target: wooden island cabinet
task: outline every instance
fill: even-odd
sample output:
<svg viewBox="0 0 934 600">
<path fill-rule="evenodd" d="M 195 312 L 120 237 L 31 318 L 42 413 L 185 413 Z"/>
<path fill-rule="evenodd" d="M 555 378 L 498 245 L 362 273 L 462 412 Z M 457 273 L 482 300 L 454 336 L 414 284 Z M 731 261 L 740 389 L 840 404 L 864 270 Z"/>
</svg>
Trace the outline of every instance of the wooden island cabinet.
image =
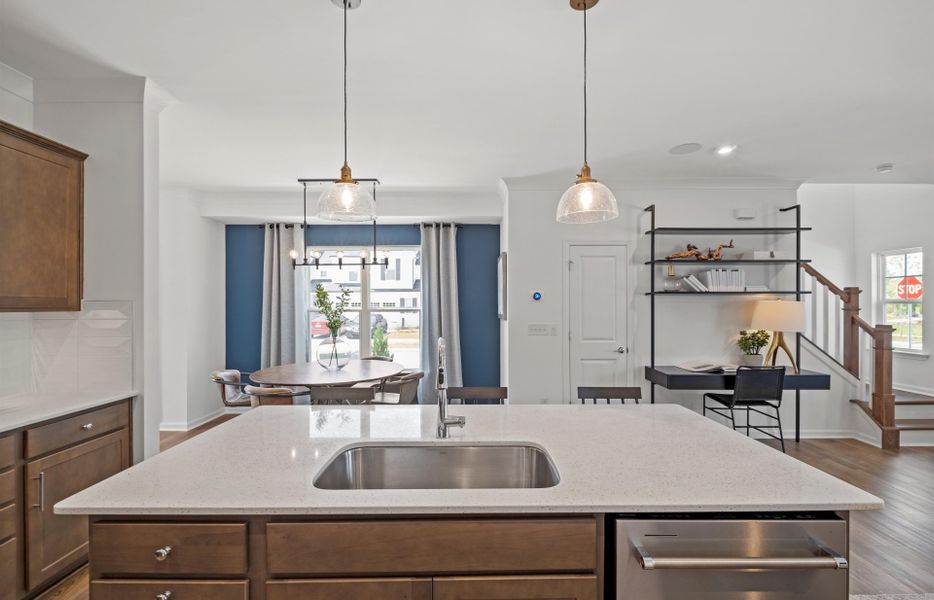
<svg viewBox="0 0 934 600">
<path fill-rule="evenodd" d="M 55 515 L 53 508 L 56 503 L 129 467 L 131 463 L 131 422 L 132 400 L 126 399 L 0 434 L 0 600 L 21 600 L 33 598 L 87 561 L 89 528 L 87 517 L 78 515 Z"/>
<path fill-rule="evenodd" d="M 109 517 L 91 518 L 91 600 L 138 600 L 195 598 L 213 600 L 592 600 L 603 599 L 603 515 L 515 516 L 373 517 L 167 517 Z"/>
</svg>

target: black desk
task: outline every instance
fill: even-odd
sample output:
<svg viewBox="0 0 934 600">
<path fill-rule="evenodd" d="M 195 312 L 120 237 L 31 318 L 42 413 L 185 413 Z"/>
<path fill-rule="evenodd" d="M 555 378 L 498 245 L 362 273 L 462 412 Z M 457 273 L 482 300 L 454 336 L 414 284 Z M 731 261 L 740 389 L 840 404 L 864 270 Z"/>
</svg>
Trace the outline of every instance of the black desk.
<svg viewBox="0 0 934 600">
<path fill-rule="evenodd" d="M 671 365 L 662 365 L 654 368 L 645 366 L 645 378 L 652 383 L 673 390 L 732 390 L 735 384 L 735 374 L 713 373 L 696 373 Z M 804 390 L 829 390 L 831 386 L 831 379 L 829 374 L 805 370 L 798 373 L 787 371 L 784 380 L 784 389 L 797 391 Z M 800 394 L 796 393 L 795 407 L 796 414 L 795 421 L 796 441 L 800 439 Z"/>
</svg>

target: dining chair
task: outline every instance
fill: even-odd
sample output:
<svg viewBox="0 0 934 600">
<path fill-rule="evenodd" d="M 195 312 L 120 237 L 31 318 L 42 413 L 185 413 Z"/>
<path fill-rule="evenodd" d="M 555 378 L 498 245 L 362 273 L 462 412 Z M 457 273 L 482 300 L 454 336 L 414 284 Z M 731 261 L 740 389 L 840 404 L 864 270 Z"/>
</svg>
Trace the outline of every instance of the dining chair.
<svg viewBox="0 0 934 600">
<path fill-rule="evenodd" d="M 375 388 L 375 395 L 372 403 L 377 404 L 416 404 L 418 399 L 418 390 L 420 381 L 424 376 L 424 372 L 420 370 L 415 370 L 401 376 L 397 376 L 388 380 L 381 386 Z"/>
<path fill-rule="evenodd" d="M 263 387 L 248 385 L 244 387 L 244 393 L 250 398 L 252 407 L 272 405 L 293 405 L 297 397 L 309 396 L 309 392 L 308 388 L 274 387 Z"/>
<path fill-rule="evenodd" d="M 578 399 L 582 404 L 586 404 L 589 399 L 595 405 L 599 400 L 604 400 L 607 404 L 611 404 L 613 400 L 618 400 L 621 404 L 625 404 L 627 400 L 633 400 L 637 405 L 642 397 L 642 390 L 638 387 L 594 387 L 582 386 L 577 388 L 577 393 Z"/>
<path fill-rule="evenodd" d="M 326 405 L 342 404 L 347 405 L 355 405 L 372 403 L 374 399 L 376 390 L 372 387 L 310 387 L 309 392 L 311 404 Z"/>
<path fill-rule="evenodd" d="M 734 410 L 745 408 L 746 416 L 745 428 L 747 437 L 752 429 L 780 442 L 783 453 L 785 448 L 779 411 L 782 399 L 785 367 L 754 367 L 742 366 L 737 369 L 733 393 L 705 393 L 703 399 L 703 415 L 709 410 L 721 416 L 729 418 L 733 429 L 737 429 Z M 750 413 L 758 413 L 776 425 L 750 425 Z M 708 399 L 717 405 L 708 405 Z M 774 429 L 778 429 L 778 435 L 773 434 Z"/>
<path fill-rule="evenodd" d="M 211 379 L 218 385 L 221 399 L 224 405 L 228 407 L 247 407 L 251 406 L 251 398 L 244 393 L 243 389 L 247 384 L 241 381 L 242 376 L 240 371 L 235 369 L 229 369 L 211 372 Z"/>
<path fill-rule="evenodd" d="M 447 390 L 447 397 L 449 401 L 454 400 L 459 400 L 461 404 L 471 403 L 472 404 L 497 404 L 501 405 L 505 404 L 508 397 L 508 387 L 449 387 Z"/>
</svg>

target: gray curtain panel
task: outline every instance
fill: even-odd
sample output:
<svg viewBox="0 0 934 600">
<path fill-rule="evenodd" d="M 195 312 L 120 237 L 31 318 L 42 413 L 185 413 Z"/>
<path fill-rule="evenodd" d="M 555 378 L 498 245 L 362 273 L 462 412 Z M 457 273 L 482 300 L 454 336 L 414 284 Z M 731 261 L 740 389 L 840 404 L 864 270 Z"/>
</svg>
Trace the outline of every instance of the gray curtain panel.
<svg viewBox="0 0 934 600">
<path fill-rule="evenodd" d="M 423 380 L 422 401 L 426 403 L 437 402 L 435 380 L 437 373 L 438 337 L 444 337 L 446 341 L 447 359 L 447 382 L 449 386 L 462 386 L 458 300 L 456 240 L 457 227 L 452 224 L 421 224 L 422 325 L 421 330 L 422 368 L 426 375 Z"/>
<path fill-rule="evenodd" d="M 295 280 L 295 271 L 292 267 L 289 252 L 293 247 L 300 248 L 302 230 L 297 226 L 287 228 L 283 225 L 274 224 L 265 226 L 261 344 L 261 368 L 296 362 L 296 348 L 299 342 L 296 338 L 296 316 L 298 311 Z"/>
</svg>

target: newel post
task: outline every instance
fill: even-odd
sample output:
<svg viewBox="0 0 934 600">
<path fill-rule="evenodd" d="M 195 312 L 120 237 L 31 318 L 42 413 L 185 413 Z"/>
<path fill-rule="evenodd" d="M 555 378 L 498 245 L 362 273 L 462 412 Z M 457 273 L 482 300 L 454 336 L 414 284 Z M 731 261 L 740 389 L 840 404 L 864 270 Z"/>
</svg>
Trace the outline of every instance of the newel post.
<svg viewBox="0 0 934 600">
<path fill-rule="evenodd" d="M 895 427 L 895 400 L 893 386 L 893 362 L 892 345 L 893 327 L 889 325 L 876 325 L 874 340 L 874 370 L 872 400 L 872 412 L 877 421 L 882 427 L 882 446 L 886 449 L 895 449 L 899 447 L 899 438 L 898 431 Z"/>
<path fill-rule="evenodd" d="M 844 302 L 843 311 L 843 364 L 845 369 L 859 379 L 860 369 L 859 327 L 854 317 L 859 316 L 860 308 L 859 296 L 862 291 L 857 287 L 848 287 L 844 288 L 847 297 Z"/>
</svg>

